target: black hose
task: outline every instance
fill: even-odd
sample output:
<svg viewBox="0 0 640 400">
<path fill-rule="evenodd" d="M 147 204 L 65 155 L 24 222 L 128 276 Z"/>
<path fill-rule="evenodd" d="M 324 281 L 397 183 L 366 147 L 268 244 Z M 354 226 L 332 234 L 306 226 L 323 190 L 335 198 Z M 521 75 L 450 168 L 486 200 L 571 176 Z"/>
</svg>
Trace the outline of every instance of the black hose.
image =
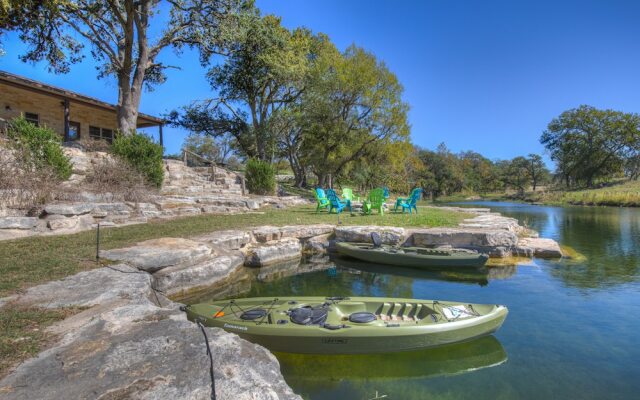
<svg viewBox="0 0 640 400">
<path fill-rule="evenodd" d="M 208 337 L 204 328 L 205 328 L 200 319 L 199 318 L 196 322 L 200 328 L 204 336 L 205 340 L 206 347 L 210 362 L 210 368 L 211 390 L 211 400 L 216 400 L 215 386 L 214 371 L 213 360 L 212 355 L 209 344 Z"/>
</svg>

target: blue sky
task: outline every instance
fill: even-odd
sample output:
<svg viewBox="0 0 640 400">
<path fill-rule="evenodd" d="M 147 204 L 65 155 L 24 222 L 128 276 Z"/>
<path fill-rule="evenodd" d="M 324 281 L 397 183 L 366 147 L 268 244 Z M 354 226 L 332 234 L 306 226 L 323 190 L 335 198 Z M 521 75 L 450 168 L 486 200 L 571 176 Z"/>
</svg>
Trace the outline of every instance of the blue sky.
<svg viewBox="0 0 640 400">
<path fill-rule="evenodd" d="M 413 143 L 431 149 L 444 141 L 452 151 L 475 150 L 492 159 L 511 157 L 544 150 L 537 140 L 549 121 L 563 111 L 584 104 L 630 112 L 640 112 L 640 2 L 615 0 L 599 1 L 582 0 L 542 1 L 487 0 L 483 1 L 440 0 L 418 1 L 348 0 L 257 0 L 263 12 L 281 16 L 286 27 L 306 26 L 316 32 L 325 32 L 342 49 L 353 43 L 375 53 L 399 78 L 405 88 L 404 98 L 411 106 L 410 117 Z M 195 100 L 211 96 L 196 54 L 188 51 L 178 57 L 169 50 L 162 55 L 165 61 L 181 67 L 181 71 L 169 71 L 169 81 L 143 97 L 141 112 L 158 115 Z M 117 95 L 114 80 L 97 81 L 91 59 L 74 67 L 68 76 L 47 74 L 45 65 L 26 65 L 16 59 L 22 47 L 14 34 L 4 39 L 6 55 L 0 58 L 0 69 L 20 74 L 113 102 Z M 165 129 L 166 153 L 177 152 L 186 133 L 175 129 Z"/>
</svg>

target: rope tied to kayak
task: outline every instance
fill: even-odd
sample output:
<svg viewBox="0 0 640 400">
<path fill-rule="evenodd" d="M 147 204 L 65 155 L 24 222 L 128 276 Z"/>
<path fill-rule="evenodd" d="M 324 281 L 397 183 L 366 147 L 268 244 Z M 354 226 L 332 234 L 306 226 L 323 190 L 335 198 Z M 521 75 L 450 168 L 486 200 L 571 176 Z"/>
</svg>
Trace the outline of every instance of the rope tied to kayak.
<svg viewBox="0 0 640 400">
<path fill-rule="evenodd" d="M 197 317 L 196 323 L 199 327 L 205 339 L 206 348 L 210 363 L 210 367 L 211 391 L 211 395 L 210 400 L 216 400 L 215 384 L 214 371 L 214 367 L 212 353 L 209 344 L 208 336 L 207 336 L 204 325 L 202 323 L 202 319 Z"/>
</svg>

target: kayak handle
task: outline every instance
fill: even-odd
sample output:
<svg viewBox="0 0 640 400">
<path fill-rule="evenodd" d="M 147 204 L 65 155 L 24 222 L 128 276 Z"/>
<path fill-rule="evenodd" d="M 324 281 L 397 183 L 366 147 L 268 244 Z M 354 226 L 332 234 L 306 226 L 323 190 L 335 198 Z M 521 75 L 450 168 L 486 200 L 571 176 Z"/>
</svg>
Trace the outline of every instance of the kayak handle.
<svg viewBox="0 0 640 400">
<path fill-rule="evenodd" d="M 339 325 L 324 324 L 322 327 L 331 330 L 336 330 L 344 328 L 348 328 L 349 327 L 343 324 Z"/>
<path fill-rule="evenodd" d="M 338 297 L 326 297 L 325 299 L 330 301 L 347 300 L 350 298 L 348 297 L 342 297 L 336 296 Z"/>
</svg>

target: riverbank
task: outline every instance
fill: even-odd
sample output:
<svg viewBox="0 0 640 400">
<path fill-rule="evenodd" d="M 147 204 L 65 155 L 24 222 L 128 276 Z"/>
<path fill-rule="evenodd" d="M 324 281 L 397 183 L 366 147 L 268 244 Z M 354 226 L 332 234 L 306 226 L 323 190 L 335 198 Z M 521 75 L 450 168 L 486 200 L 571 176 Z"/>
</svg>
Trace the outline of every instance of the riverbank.
<svg viewBox="0 0 640 400">
<path fill-rule="evenodd" d="M 575 190 L 539 190 L 535 192 L 529 191 L 523 194 L 515 193 L 497 193 L 475 194 L 455 195 L 438 198 L 437 203 L 444 203 L 474 200 L 524 202 L 537 204 L 554 205 L 606 206 L 623 207 L 640 207 L 640 181 L 626 181 L 599 188 Z"/>
<path fill-rule="evenodd" d="M 161 321 L 168 333 L 167 340 L 175 342 L 167 355 L 161 352 L 152 353 L 130 362 L 142 369 L 142 364 L 155 364 L 161 357 L 172 358 L 172 378 L 202 390 L 205 367 L 190 366 L 186 369 L 192 372 L 187 378 L 177 371 L 184 362 L 177 349 L 199 342 L 194 327 L 177 310 L 177 305 L 168 300 L 164 295 L 177 296 L 192 293 L 207 285 L 225 285 L 243 265 L 263 267 L 300 257 L 303 251 L 323 253 L 330 248 L 332 240 L 357 241 L 368 240 L 368 232 L 378 231 L 387 243 L 398 244 L 411 240 L 420 244 L 452 243 L 464 247 L 480 249 L 499 257 L 515 254 L 538 255 L 534 243 L 519 240 L 526 231 L 513 220 L 485 212 L 453 228 L 411 228 L 364 226 L 341 226 L 322 224 L 277 227 L 265 226 L 246 230 L 216 231 L 186 239 L 172 237 L 145 241 L 126 248 L 103 251 L 102 256 L 121 263 L 79 273 L 68 278 L 28 289 L 1 301 L 5 309 L 49 313 L 53 310 L 69 310 L 70 318 L 51 324 L 46 330 L 48 337 L 59 337 L 60 341 L 34 359 L 22 365 L 2 383 L 5 392 L 13 393 L 32 374 L 42 375 L 44 380 L 62 381 L 66 373 L 49 365 L 55 357 L 75 357 L 78 348 L 95 346 L 77 366 L 83 371 L 98 368 L 100 358 L 113 357 L 125 347 L 142 336 L 148 336 L 146 330 L 159 331 L 156 322 Z M 289 393 L 277 382 L 283 382 L 273 356 L 265 358 L 262 374 L 276 374 L 277 379 L 263 385 L 277 385 L 277 398 L 289 398 Z M 118 378 L 117 382 L 109 384 L 114 388 L 155 393 L 156 388 L 137 388 L 126 378 Z M 225 332 L 211 329 L 212 345 L 217 346 L 222 342 L 239 341 L 237 337 L 225 339 Z M 19 348 L 21 338 L 14 332 L 12 337 L 2 339 L 6 351 L 12 343 Z M 458 220 L 466 215 L 455 209 L 438 210 L 428 209 L 428 214 L 459 213 Z M 38 352 L 38 338 L 26 336 L 33 355 Z M 64 393 L 71 394 L 70 390 L 87 390 L 86 384 L 79 384 L 73 387 L 58 387 Z M 154 371 L 139 370 L 140 375 L 155 383 Z M 241 365 L 233 368 L 252 368 L 237 360 Z M 235 345 L 244 348 L 254 345 L 240 343 Z M 175 390 L 175 385 L 166 382 L 159 386 L 166 385 Z"/>
<path fill-rule="evenodd" d="M 0 242 L 0 297 L 23 293 L 30 287 L 103 267 L 104 263 L 96 261 L 96 229 L 65 235 L 31 237 Z M 226 215 L 202 215 L 170 219 L 153 220 L 143 224 L 101 229 L 100 249 L 109 249 L 129 247 L 139 242 L 166 237 L 183 238 L 225 230 L 268 225 L 279 226 L 290 224 L 337 224 L 338 217 L 325 212 L 316 214 L 313 206 L 301 206 L 285 209 L 267 209 L 261 212 Z M 81 310 L 73 307 L 55 310 L 35 306 L 0 309 L 0 323 L 11 328 L 0 333 L 0 375 L 17 362 L 36 355 L 53 341 L 51 335 L 45 333 L 48 327 Z M 455 226 L 471 215 L 455 211 L 434 209 L 417 215 L 387 214 L 381 217 L 377 215 L 367 216 L 343 214 L 339 221 L 345 225 L 387 225 L 429 227 L 448 227 Z"/>
</svg>

